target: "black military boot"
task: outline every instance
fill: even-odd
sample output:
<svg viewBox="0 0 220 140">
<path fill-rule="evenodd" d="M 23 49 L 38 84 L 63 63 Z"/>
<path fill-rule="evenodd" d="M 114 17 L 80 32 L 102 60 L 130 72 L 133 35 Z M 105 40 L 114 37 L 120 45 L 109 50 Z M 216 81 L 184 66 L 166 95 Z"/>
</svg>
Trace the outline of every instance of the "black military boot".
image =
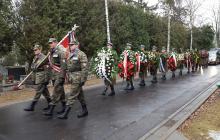
<svg viewBox="0 0 220 140">
<path fill-rule="evenodd" d="M 182 70 L 180 70 L 179 75 L 182 76 L 183 74 L 182 75 Z"/>
<path fill-rule="evenodd" d="M 113 85 L 110 85 L 111 89 L 111 93 L 107 96 L 115 96 L 115 92 L 114 87 Z"/>
<path fill-rule="evenodd" d="M 130 85 L 128 81 L 127 84 L 125 88 L 124 89 L 124 90 L 128 90 Z"/>
<path fill-rule="evenodd" d="M 70 106 L 66 106 L 65 111 L 57 117 L 60 119 L 68 119 L 68 115 L 71 109 L 71 107 Z"/>
<path fill-rule="evenodd" d="M 130 84 L 131 85 L 129 89 L 128 87 L 128 90 L 134 90 L 133 81 L 131 79 Z"/>
<path fill-rule="evenodd" d="M 157 83 L 157 77 L 154 75 L 152 80 L 150 81 L 153 83 Z"/>
<path fill-rule="evenodd" d="M 141 80 L 139 84 L 139 86 L 145 86 L 145 81 L 143 80 Z"/>
<path fill-rule="evenodd" d="M 79 118 L 80 118 L 88 116 L 88 111 L 86 105 L 87 104 L 81 104 L 82 108 L 82 112 L 76 116 L 78 117 Z"/>
<path fill-rule="evenodd" d="M 49 105 L 49 110 L 43 114 L 46 116 L 52 116 L 53 114 L 53 110 L 54 112 L 55 105 Z"/>
<path fill-rule="evenodd" d="M 66 106 L 66 102 L 64 101 L 61 102 L 62 106 L 62 109 L 61 110 L 56 113 L 58 114 L 63 114 L 65 111 Z"/>
<path fill-rule="evenodd" d="M 175 72 L 172 72 L 172 78 L 175 78 Z"/>
<path fill-rule="evenodd" d="M 101 95 L 105 95 L 108 89 L 107 85 Z"/>
<path fill-rule="evenodd" d="M 25 108 L 24 111 L 34 111 L 34 108 L 37 102 L 38 101 L 32 101 L 30 105 L 28 106 L 30 107 Z"/>
<path fill-rule="evenodd" d="M 161 79 L 164 80 L 166 80 L 166 75 L 162 75 Z"/>
<path fill-rule="evenodd" d="M 47 98 L 47 103 L 48 103 L 47 107 L 43 108 L 43 111 L 45 111 L 49 110 L 49 106 L 50 108 L 49 104 L 51 101 L 50 97 L 48 100 Z"/>
</svg>

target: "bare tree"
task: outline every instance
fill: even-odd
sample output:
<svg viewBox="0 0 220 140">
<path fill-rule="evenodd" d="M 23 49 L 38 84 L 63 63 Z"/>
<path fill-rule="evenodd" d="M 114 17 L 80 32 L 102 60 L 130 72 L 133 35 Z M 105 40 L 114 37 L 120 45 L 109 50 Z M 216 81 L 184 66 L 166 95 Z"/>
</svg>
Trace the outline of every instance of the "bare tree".
<svg viewBox="0 0 220 140">
<path fill-rule="evenodd" d="M 202 3 L 203 2 L 199 2 L 199 0 L 185 0 L 186 4 L 186 6 L 188 13 L 189 18 L 190 34 L 190 50 L 194 49 L 192 48 L 193 42 L 193 28 L 196 15 L 197 10 L 198 10 Z"/>
<path fill-rule="evenodd" d="M 220 4 L 218 8 L 214 8 L 213 6 L 212 12 L 213 11 L 214 25 L 213 26 L 215 30 L 215 32 L 214 43 L 216 48 L 219 47 L 220 43 L 219 40 L 220 42 L 220 35 L 219 37 L 220 29 Z"/>
</svg>

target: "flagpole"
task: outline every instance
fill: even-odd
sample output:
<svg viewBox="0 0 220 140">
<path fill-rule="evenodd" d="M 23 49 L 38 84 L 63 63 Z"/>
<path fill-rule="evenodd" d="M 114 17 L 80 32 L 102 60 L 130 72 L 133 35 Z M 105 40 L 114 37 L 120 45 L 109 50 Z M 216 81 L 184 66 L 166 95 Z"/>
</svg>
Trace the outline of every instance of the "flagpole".
<svg viewBox="0 0 220 140">
<path fill-rule="evenodd" d="M 108 8 L 108 4 L 107 0 L 105 0 L 105 6 L 106 20 L 107 34 L 107 41 L 110 42 L 111 42 L 110 35 L 109 22 L 109 17 Z"/>
</svg>

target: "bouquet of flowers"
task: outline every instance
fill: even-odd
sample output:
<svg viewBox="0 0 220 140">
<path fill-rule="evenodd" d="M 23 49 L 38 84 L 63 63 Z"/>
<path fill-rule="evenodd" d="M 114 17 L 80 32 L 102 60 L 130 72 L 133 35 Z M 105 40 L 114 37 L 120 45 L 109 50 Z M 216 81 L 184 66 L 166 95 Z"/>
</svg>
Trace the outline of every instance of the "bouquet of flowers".
<svg viewBox="0 0 220 140">
<path fill-rule="evenodd" d="M 132 50 L 123 50 L 125 51 L 121 54 L 120 59 L 118 66 L 119 70 L 119 76 L 123 78 L 129 79 L 134 75 L 135 71 L 135 65 L 136 61 L 135 54 Z"/>
<path fill-rule="evenodd" d="M 117 59 L 117 54 L 114 50 L 105 48 L 104 46 L 102 49 L 97 52 L 97 55 L 93 60 L 92 68 L 94 72 L 95 72 L 98 77 L 107 79 L 108 81 L 112 81 L 111 80 L 116 74 L 116 67 L 115 65 L 117 62 L 116 63 Z"/>
</svg>

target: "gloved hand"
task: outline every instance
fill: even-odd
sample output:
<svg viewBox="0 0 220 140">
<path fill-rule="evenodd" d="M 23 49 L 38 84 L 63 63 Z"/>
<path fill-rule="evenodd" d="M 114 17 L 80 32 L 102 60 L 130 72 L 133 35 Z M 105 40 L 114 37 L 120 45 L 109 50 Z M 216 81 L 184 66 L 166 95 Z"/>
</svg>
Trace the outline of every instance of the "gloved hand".
<svg viewBox="0 0 220 140">
<path fill-rule="evenodd" d="M 85 83 L 86 82 L 81 82 L 79 86 L 83 86 Z"/>
</svg>

